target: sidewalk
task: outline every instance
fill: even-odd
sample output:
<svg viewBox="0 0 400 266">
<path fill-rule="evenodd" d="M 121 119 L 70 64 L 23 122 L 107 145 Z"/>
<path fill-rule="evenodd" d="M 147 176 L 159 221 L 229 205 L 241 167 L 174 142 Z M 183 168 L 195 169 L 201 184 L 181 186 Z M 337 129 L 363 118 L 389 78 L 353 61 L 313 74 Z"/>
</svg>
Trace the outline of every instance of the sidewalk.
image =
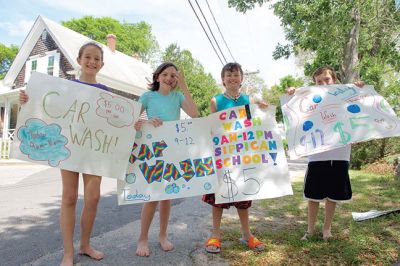
<svg viewBox="0 0 400 266">
<path fill-rule="evenodd" d="M 110 230 L 103 230 L 101 234 L 91 238 L 92 245 L 107 255 L 102 261 L 94 261 L 85 256 L 75 255 L 75 265 L 92 265 L 96 266 L 105 265 L 169 265 L 173 266 L 180 265 L 229 265 L 229 262 L 216 255 L 205 253 L 204 244 L 210 233 L 212 219 L 210 206 L 202 202 L 200 197 L 193 197 L 175 201 L 171 209 L 171 214 L 168 231 L 170 241 L 176 246 L 172 252 L 163 252 L 158 242 L 159 222 L 159 213 L 156 212 L 149 234 L 151 256 L 143 258 L 135 255 L 136 247 L 136 242 L 139 237 L 140 229 L 140 220 L 136 220 Z M 30 174 L 34 171 L 38 172 L 49 167 L 13 159 L 0 161 L 0 169 L 2 173 L 9 171 L 6 176 L 0 179 L 0 185 L 6 185 L 11 182 L 17 182 L 19 178 L 25 176 L 24 171 Z M 62 246 L 58 246 L 56 251 L 44 251 L 44 255 L 22 265 L 58 265 L 62 257 Z M 233 225 L 239 232 L 240 227 L 235 207 L 224 211 L 223 220 L 233 220 Z M 105 178 L 102 183 L 109 189 L 102 192 L 102 198 L 115 197 L 115 186 L 112 179 Z M 291 180 L 304 176 L 304 165 L 291 162 Z M 263 219 L 265 212 L 252 207 L 249 212 L 253 220 Z M 229 248 L 229 243 L 223 243 L 223 248 Z M 75 243 L 76 254 L 80 242 Z M 119 206 L 118 209 L 123 210 L 126 206 Z"/>
<path fill-rule="evenodd" d="M 116 230 L 107 232 L 97 237 L 91 238 L 91 244 L 106 254 L 106 257 L 100 261 L 94 261 L 85 256 L 76 255 L 75 260 L 76 265 L 91 265 L 95 266 L 106 265 L 169 265 L 173 266 L 180 265 L 229 265 L 227 261 L 221 259 L 219 255 L 213 255 L 205 253 L 203 245 L 205 241 L 209 236 L 209 232 L 211 221 L 211 208 L 206 204 L 201 202 L 199 197 L 185 199 L 179 204 L 172 207 L 168 230 L 170 241 L 175 244 L 175 249 L 170 252 L 163 252 L 158 242 L 159 220 L 159 214 L 157 211 L 150 229 L 149 238 L 151 253 L 151 257 L 139 257 L 135 255 L 136 247 L 136 242 L 139 236 L 140 226 L 140 220 L 129 223 Z M 44 256 L 35 261 L 23 265 L 58 265 L 62 257 L 62 249 L 58 251 Z M 79 243 L 75 243 L 76 249 Z"/>
</svg>

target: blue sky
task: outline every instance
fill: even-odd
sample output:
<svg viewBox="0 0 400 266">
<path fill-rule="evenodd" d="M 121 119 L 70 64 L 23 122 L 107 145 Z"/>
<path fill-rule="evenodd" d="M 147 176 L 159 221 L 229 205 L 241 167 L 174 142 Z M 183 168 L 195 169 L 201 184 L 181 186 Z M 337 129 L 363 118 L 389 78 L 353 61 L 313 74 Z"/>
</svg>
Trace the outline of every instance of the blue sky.
<svg viewBox="0 0 400 266">
<path fill-rule="evenodd" d="M 149 1 L 135 0 L 115 0 L 111 1 L 101 0 L 38 0 L 34 1 L 22 0 L 0 0 L 0 42 L 7 45 L 14 44 L 20 46 L 38 15 L 46 17 L 56 22 L 79 18 L 86 15 L 99 16 L 109 16 L 121 21 L 132 23 L 144 21 L 151 25 L 153 32 L 162 49 L 173 43 L 177 43 L 181 48 L 190 50 L 195 58 L 201 62 L 207 72 L 211 72 L 218 82 L 220 70 L 222 66 L 208 41 L 187 0 L 153 0 Z M 272 52 L 278 42 L 285 43 L 284 35 L 279 20 L 266 5 L 259 7 L 244 14 L 237 13 L 234 9 L 227 7 L 227 0 L 208 0 L 209 4 L 235 60 L 242 64 L 243 68 L 250 71 L 259 70 L 261 76 L 269 86 L 279 82 L 279 79 L 288 74 L 300 76 L 302 73 L 301 69 L 296 68 L 294 59 L 276 61 L 272 59 Z M 211 15 L 204 0 L 198 0 L 228 61 L 232 61 L 215 26 Z M 195 1 L 191 1 L 195 7 Z"/>
</svg>

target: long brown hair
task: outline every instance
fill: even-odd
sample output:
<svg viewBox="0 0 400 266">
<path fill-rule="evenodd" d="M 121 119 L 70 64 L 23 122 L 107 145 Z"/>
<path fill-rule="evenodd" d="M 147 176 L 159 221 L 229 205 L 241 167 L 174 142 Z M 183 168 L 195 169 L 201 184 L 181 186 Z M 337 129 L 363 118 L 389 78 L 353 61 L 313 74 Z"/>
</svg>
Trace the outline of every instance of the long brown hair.
<svg viewBox="0 0 400 266">
<path fill-rule="evenodd" d="M 159 76 L 166 68 L 173 67 L 178 71 L 178 69 L 176 65 L 170 62 L 165 62 L 158 66 L 156 70 L 153 73 L 153 81 L 150 85 L 149 83 L 149 89 L 152 91 L 158 91 L 160 87 L 160 83 L 157 80 Z"/>
</svg>

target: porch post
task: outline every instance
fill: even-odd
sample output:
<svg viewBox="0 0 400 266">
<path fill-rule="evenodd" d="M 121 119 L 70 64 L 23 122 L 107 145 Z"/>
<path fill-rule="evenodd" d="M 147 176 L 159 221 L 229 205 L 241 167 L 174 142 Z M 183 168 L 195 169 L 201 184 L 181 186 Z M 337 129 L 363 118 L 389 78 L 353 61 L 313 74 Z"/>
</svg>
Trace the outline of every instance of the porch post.
<svg viewBox="0 0 400 266">
<path fill-rule="evenodd" d="M 3 138 L 4 140 L 8 139 L 8 135 L 10 123 L 10 111 L 11 113 L 10 106 L 10 101 L 6 96 L 4 104 L 5 110 L 4 108 L 3 126 Z"/>
</svg>

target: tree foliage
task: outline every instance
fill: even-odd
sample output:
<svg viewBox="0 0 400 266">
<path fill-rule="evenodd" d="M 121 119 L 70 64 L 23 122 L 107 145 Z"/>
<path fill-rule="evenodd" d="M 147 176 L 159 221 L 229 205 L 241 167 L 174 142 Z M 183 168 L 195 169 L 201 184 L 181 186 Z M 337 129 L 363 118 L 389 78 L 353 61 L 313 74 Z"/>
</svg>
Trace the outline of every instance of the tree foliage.
<svg viewBox="0 0 400 266">
<path fill-rule="evenodd" d="M 144 62 L 148 62 L 158 49 L 158 44 L 155 37 L 152 34 L 150 25 L 145 22 L 132 23 L 120 22 L 117 20 L 110 17 L 103 17 L 97 18 L 90 16 L 86 16 L 79 19 L 70 19 L 72 20 L 62 22 L 63 25 L 92 39 L 98 42 L 106 44 L 106 36 L 111 33 L 117 36 L 117 40 L 116 49 L 128 55 L 138 54 Z"/>
<path fill-rule="evenodd" d="M 10 67 L 13 61 L 17 54 L 19 49 L 16 45 L 12 45 L 9 47 L 1 43 L 0 44 L 0 79 L 3 79 Z"/>
<path fill-rule="evenodd" d="M 287 44 L 278 44 L 273 55 L 275 59 L 289 56 L 303 50 L 314 51 L 314 57 L 312 61 L 305 64 L 305 74 L 309 75 L 318 67 L 328 64 L 341 72 L 342 79 L 346 80 L 345 72 L 346 66 L 346 57 L 355 56 L 359 61 L 352 70 L 360 73 L 363 80 L 374 85 L 379 91 L 382 87 L 382 79 L 385 73 L 392 71 L 400 72 L 400 51 L 399 47 L 400 21 L 400 11 L 396 8 L 394 0 L 383 1 L 379 0 L 351 0 L 347 1 L 337 0 L 278 0 L 272 6 L 276 15 L 280 18 L 286 34 Z M 242 12 L 254 7 L 255 3 L 262 4 L 271 1 L 241 0 L 229 0 L 229 5 Z M 356 50 L 346 52 L 346 45 L 357 36 Z M 357 13 L 360 18 L 359 31 L 352 32 L 356 23 Z"/>
<path fill-rule="evenodd" d="M 270 89 L 264 89 L 263 92 L 263 99 L 270 104 L 277 106 L 280 106 L 280 101 L 279 97 L 283 94 L 286 93 L 286 88 L 291 87 L 300 87 L 304 85 L 304 81 L 300 78 L 296 78 L 290 75 L 288 75 L 280 79 L 280 83 L 276 85 L 272 85 Z M 283 122 L 283 117 L 282 113 L 281 108 L 277 108 L 276 112 L 276 116 L 277 122 Z"/>
<path fill-rule="evenodd" d="M 250 0 L 244 1 L 238 0 L 240 1 L 234 0 L 229 0 L 228 2 L 228 6 L 231 7 L 235 7 L 237 11 L 244 13 L 246 13 L 247 10 L 252 9 L 258 4 L 260 6 L 269 1 L 270 0 Z"/>
<path fill-rule="evenodd" d="M 198 60 L 194 59 L 190 51 L 186 50 L 181 50 L 177 44 L 170 44 L 165 50 L 162 56 L 162 62 L 172 62 L 177 65 L 178 68 L 183 70 L 188 87 L 191 94 L 197 106 L 201 116 L 205 116 L 209 114 L 209 106 L 211 98 L 220 92 L 216 83 L 216 82 L 210 73 L 205 73 L 204 68 Z"/>
<path fill-rule="evenodd" d="M 292 54 L 296 55 L 305 51 L 314 57 L 303 65 L 307 76 L 311 75 L 317 67 L 328 65 L 334 67 L 340 74 L 342 82 L 353 82 L 358 75 L 367 84 L 374 85 L 375 89 L 386 98 L 399 114 L 400 91 L 399 73 L 400 69 L 400 10 L 396 5 L 395 0 L 350 0 L 346 1 L 340 0 L 276 0 L 271 6 L 276 14 L 280 19 L 284 28 L 287 43 L 283 44 L 278 43 L 273 55 L 275 59 L 288 57 Z M 352 156 L 353 165 L 359 167 L 362 163 L 374 161 L 381 156 L 400 152 L 399 138 L 389 138 L 391 139 L 378 140 L 354 145 Z M 229 0 L 230 6 L 235 7 L 238 11 L 243 12 L 254 7 L 256 3 L 261 4 L 272 1 L 238 0 Z"/>
</svg>

